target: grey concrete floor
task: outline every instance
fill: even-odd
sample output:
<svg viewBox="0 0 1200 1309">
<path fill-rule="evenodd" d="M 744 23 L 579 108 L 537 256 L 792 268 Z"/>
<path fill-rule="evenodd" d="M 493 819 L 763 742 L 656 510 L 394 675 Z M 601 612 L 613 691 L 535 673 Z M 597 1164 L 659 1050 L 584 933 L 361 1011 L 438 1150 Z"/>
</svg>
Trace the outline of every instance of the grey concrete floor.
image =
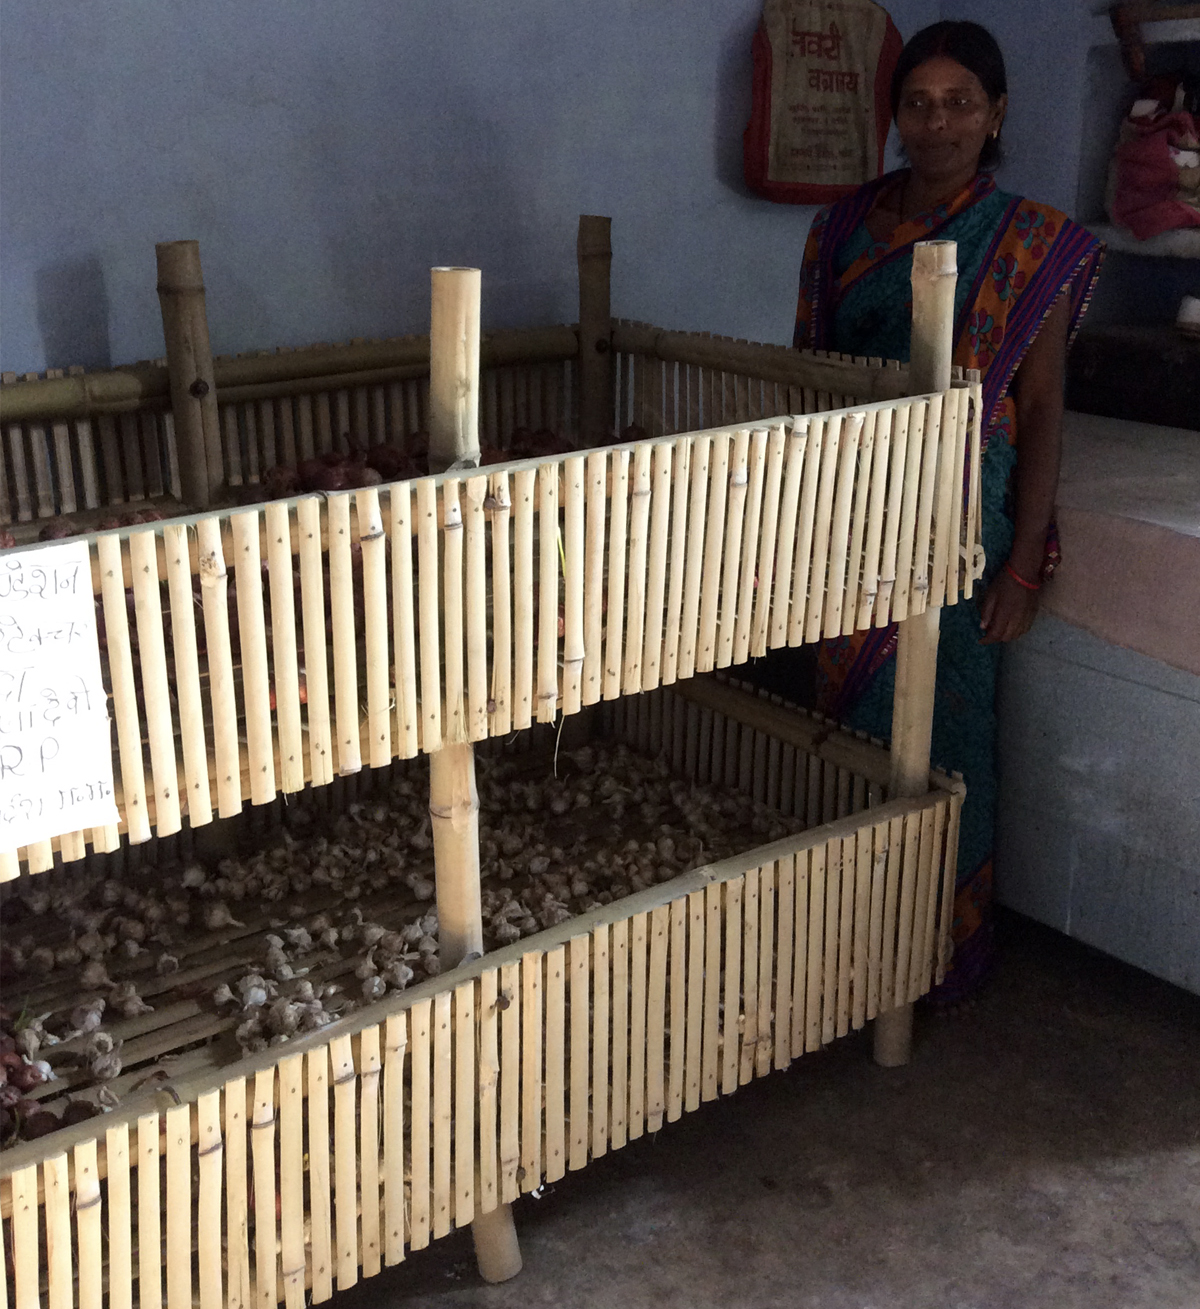
<svg viewBox="0 0 1200 1309">
<path fill-rule="evenodd" d="M 515 1206 L 526 1269 L 507 1285 L 487 1286 L 477 1277 L 468 1233 L 456 1233 L 335 1299 L 341 1309 L 526 1309 L 538 1305 L 576 1309 L 901 1309 L 1200 1309 L 1200 1000 L 1022 919 L 1002 919 L 1002 967 L 973 1014 L 949 1020 L 919 1015 L 914 1060 L 900 1071 L 874 1067 L 867 1033 L 850 1037 L 589 1166 Z"/>
</svg>

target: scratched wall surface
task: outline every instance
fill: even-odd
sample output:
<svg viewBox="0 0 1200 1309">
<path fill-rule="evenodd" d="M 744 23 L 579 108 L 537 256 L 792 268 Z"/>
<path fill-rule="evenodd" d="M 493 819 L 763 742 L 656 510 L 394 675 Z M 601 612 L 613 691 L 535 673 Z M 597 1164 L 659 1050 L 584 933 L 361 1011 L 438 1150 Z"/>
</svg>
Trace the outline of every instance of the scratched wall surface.
<svg viewBox="0 0 1200 1309">
<path fill-rule="evenodd" d="M 621 316 L 769 341 L 790 341 L 800 254 L 811 211 L 750 197 L 741 182 L 741 137 L 749 113 L 751 41 L 760 0 L 717 0 L 691 5 L 521 3 L 489 6 L 454 0 L 342 0 L 321 4 L 231 0 L 87 3 L 77 0 L 4 0 L 0 88 L 3 115 L 0 367 L 21 371 L 79 363 L 97 367 L 162 354 L 153 244 L 192 237 L 201 242 L 215 350 L 225 352 L 427 329 L 429 266 L 450 263 L 482 266 L 486 327 L 575 321 L 575 228 L 580 212 L 614 217 L 613 305 Z M 939 16 L 936 0 L 891 0 L 889 8 L 905 36 Z"/>
</svg>

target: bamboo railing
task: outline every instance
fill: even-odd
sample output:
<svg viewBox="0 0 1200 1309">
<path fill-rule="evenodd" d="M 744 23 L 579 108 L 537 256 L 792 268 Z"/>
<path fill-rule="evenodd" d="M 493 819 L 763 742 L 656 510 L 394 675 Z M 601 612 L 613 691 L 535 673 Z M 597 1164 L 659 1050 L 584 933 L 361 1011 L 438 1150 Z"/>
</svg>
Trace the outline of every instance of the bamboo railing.
<svg viewBox="0 0 1200 1309">
<path fill-rule="evenodd" d="M 824 825 L 690 873 L 567 922 L 363 1010 L 325 1030 L 221 1069 L 210 1066 L 172 1079 L 170 1090 L 131 1095 L 118 1110 L 0 1154 L 0 1209 L 14 1305 L 152 1305 L 247 1306 L 320 1302 L 451 1231 L 827 1043 L 928 989 L 944 968 L 962 784 L 939 777 L 925 797 L 886 800 L 887 752 L 862 741 L 848 745 L 866 771 L 821 757 L 825 733 L 793 714 L 727 687 L 690 683 L 604 707 L 611 734 L 669 759 L 679 774 L 743 787 L 790 810 L 826 816 Z"/>
<path fill-rule="evenodd" d="M 218 1049 L 193 1035 L 165 1093 L 128 1087 L 119 1109 L 0 1155 L 5 1304 L 108 1305 L 221 1305 L 319 1302 L 457 1226 L 495 1215 L 518 1196 L 875 1018 L 877 1058 L 903 1059 L 908 1011 L 946 967 L 962 783 L 928 774 L 929 716 L 939 607 L 969 593 L 981 573 L 978 380 L 950 385 L 947 351 L 953 246 L 922 251 L 913 372 L 613 323 L 612 429 L 647 439 L 366 489 L 213 511 L 90 536 L 93 584 L 104 623 L 103 676 L 113 702 L 120 824 L 0 853 L 0 880 L 188 829 L 425 752 L 436 760 L 597 705 L 607 732 L 667 761 L 676 773 L 737 787 L 805 820 L 806 830 L 586 913 L 268 1052 L 221 1067 Z M 901 621 L 894 751 L 702 677 L 758 653 Z M 400 413 L 419 418 L 429 347 L 410 375 L 331 372 L 323 357 L 266 392 L 218 390 L 223 473 L 253 485 L 265 468 L 276 417 L 312 400 L 313 450 L 335 447 L 361 393 L 401 384 Z M 503 359 L 494 389 L 481 385 L 480 424 L 532 421 L 538 403 L 575 413 L 578 340 L 559 357 Z M 25 451 L 26 421 L 4 407 L 0 387 L 0 425 Z M 530 386 L 531 365 L 565 384 Z M 587 360 L 588 391 L 608 372 Z M 387 392 L 382 423 L 397 421 Z"/>
<path fill-rule="evenodd" d="M 791 645 L 892 622 L 968 593 L 979 571 L 978 392 L 973 382 L 937 395 L 628 444 L 576 455 L 210 514 L 92 537 L 93 581 L 106 631 L 106 683 L 113 693 L 122 824 L 0 853 L 0 880 L 44 870 L 93 849 L 112 850 L 123 832 L 135 843 L 235 814 L 243 806 L 458 741 L 478 741 Z M 152 684 L 163 694 L 139 700 L 135 688 Z M 133 593 L 136 621 L 131 631 L 127 593 Z"/>
</svg>

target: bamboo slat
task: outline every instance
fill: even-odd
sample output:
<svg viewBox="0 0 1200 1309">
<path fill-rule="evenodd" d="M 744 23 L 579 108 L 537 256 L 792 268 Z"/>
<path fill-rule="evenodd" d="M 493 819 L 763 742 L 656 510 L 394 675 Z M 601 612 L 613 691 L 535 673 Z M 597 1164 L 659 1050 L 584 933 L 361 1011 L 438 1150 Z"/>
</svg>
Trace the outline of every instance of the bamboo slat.
<svg viewBox="0 0 1200 1309">
<path fill-rule="evenodd" d="M 281 1266 L 284 1301 L 288 1309 L 303 1309 L 305 1301 L 306 1261 L 304 1226 L 304 1111 L 303 1055 L 282 1058 L 279 1067 L 279 1117 Z"/>
<path fill-rule="evenodd" d="M 190 1309 L 193 1295 L 191 1113 L 192 1106 L 186 1103 L 169 1108 L 165 1114 L 167 1195 L 166 1200 L 167 1300 L 168 1309 Z M 271 1245 L 273 1274 L 274 1241 Z M 272 1213 L 274 1204 L 274 1185 L 272 1185 Z"/>
<path fill-rule="evenodd" d="M 561 544 L 558 503 L 558 468 L 543 466 L 538 475 L 539 578 L 538 591 L 537 707 L 536 718 L 538 722 L 555 722 L 558 710 L 559 570 Z"/>
<path fill-rule="evenodd" d="M 658 686 L 661 678 L 664 642 L 664 607 L 668 562 L 668 532 L 671 516 L 672 464 L 672 446 L 666 443 L 654 446 L 651 490 L 651 517 L 647 566 L 641 683 L 641 690 L 652 690 Z"/>
<path fill-rule="evenodd" d="M 603 696 L 605 700 L 618 698 L 622 694 L 623 648 L 625 624 L 626 538 L 629 503 L 629 477 L 630 453 L 626 450 L 616 450 L 612 456 L 610 512 L 608 549 L 608 581 L 606 635 L 604 654 Z"/>
<path fill-rule="evenodd" d="M 314 786 L 330 784 L 334 775 L 334 763 L 328 681 L 324 583 L 322 558 L 320 500 L 305 497 L 297 503 L 305 673 L 310 777 Z"/>
<path fill-rule="evenodd" d="M 496 969 L 490 969 L 480 977 L 479 992 L 478 1124 L 479 1137 L 478 1164 L 479 1173 L 475 1200 L 480 1214 L 491 1212 L 500 1201 L 498 1120 L 500 1083 L 499 1004 L 499 977 Z"/>
<path fill-rule="evenodd" d="M 141 1116 L 138 1120 L 137 1150 L 138 1164 L 138 1200 L 137 1204 L 139 1273 L 138 1282 L 138 1304 L 149 1309 L 160 1309 L 162 1302 L 162 1247 L 163 1231 L 160 1186 L 160 1116 L 155 1113 Z"/>
<path fill-rule="evenodd" d="M 233 515 L 231 519 L 237 580 L 237 605 L 243 690 L 243 705 L 250 776 L 251 802 L 256 805 L 271 802 L 276 794 L 271 715 L 271 696 L 265 622 L 259 513 L 254 511 Z"/>
<path fill-rule="evenodd" d="M 392 600 L 394 632 L 396 717 L 397 721 L 397 752 L 400 758 L 411 758 L 417 753 L 419 746 L 420 709 L 417 694 L 417 665 L 414 614 L 412 540 L 412 500 L 409 484 L 403 483 L 391 487 L 389 500 L 391 532 Z"/>
<path fill-rule="evenodd" d="M 42 1165 L 46 1238 L 46 1265 L 49 1309 L 72 1309 L 74 1298 L 71 1228 L 71 1201 L 67 1155 L 57 1151 L 45 1159 Z"/>
<path fill-rule="evenodd" d="M 590 1058 L 591 1158 L 596 1159 L 607 1153 L 609 1137 L 610 1002 L 609 929 L 607 923 L 594 928 L 591 939 L 592 999 Z"/>
<path fill-rule="evenodd" d="M 277 1304 L 276 1288 L 278 1224 L 277 1214 L 278 1192 L 275 1163 L 276 1117 L 275 1112 L 275 1071 L 272 1067 L 255 1074 L 250 1125 L 251 1160 L 253 1171 L 253 1192 L 254 1233 L 253 1240 L 256 1302 L 262 1309 Z"/>
<path fill-rule="evenodd" d="M 287 504 L 279 502 L 266 505 L 265 520 L 270 596 L 272 666 L 280 764 L 280 785 L 285 794 L 303 790 L 305 778 L 300 701 L 299 661 L 295 620 L 295 592 L 291 547 L 291 529 Z"/>
<path fill-rule="evenodd" d="M 329 1299 L 333 1293 L 334 1251 L 331 1197 L 329 1109 L 328 1100 L 329 1068 L 329 1047 L 322 1046 L 309 1052 L 306 1061 L 308 1103 L 307 1108 L 307 1139 L 309 1174 L 309 1217 L 311 1258 L 311 1287 L 313 1303 L 319 1303 Z"/>
<path fill-rule="evenodd" d="M 723 568 L 720 592 L 721 598 L 716 657 L 716 667 L 726 667 L 733 661 L 734 641 L 738 618 L 739 570 L 742 563 L 743 530 L 750 479 L 749 458 L 751 433 L 747 430 L 740 430 L 735 434 L 730 462 L 729 488 L 727 498 Z"/>
<path fill-rule="evenodd" d="M 646 995 L 646 1081 L 645 1122 L 646 1130 L 653 1133 L 661 1129 L 666 1108 L 665 1061 L 665 1039 L 667 1019 L 667 969 L 669 945 L 670 911 L 669 906 L 659 906 L 649 917 L 649 970 Z"/>
<path fill-rule="evenodd" d="M 349 493 L 328 495 L 326 502 L 329 548 L 330 614 L 334 657 L 335 721 L 338 772 L 343 776 L 360 771 L 362 765 L 359 707 L 355 604 L 356 590 L 352 564 Z"/>
<path fill-rule="evenodd" d="M 452 1137 L 453 1097 L 452 992 L 442 992 L 434 997 L 431 1022 L 432 1050 L 432 1164 L 431 1233 L 434 1238 L 444 1236 L 451 1230 L 453 1197 L 452 1188 Z"/>
<path fill-rule="evenodd" d="M 391 663 L 388 643 L 386 557 L 386 543 L 377 490 L 367 489 L 355 493 L 356 514 L 363 569 L 364 635 L 366 671 L 368 762 L 373 769 L 389 765 L 393 757 L 391 737 Z"/>
<path fill-rule="evenodd" d="M 75 1207 L 78 1257 L 76 1262 L 78 1281 L 78 1309 L 100 1309 L 103 1303 L 102 1231 L 102 1196 L 97 1157 L 97 1144 L 94 1140 L 77 1144 L 73 1153 L 75 1188 Z M 5 1270 L 0 1265 L 0 1280 Z"/>
<path fill-rule="evenodd" d="M 611 996 L 611 1021 L 612 1043 L 610 1086 L 610 1142 L 613 1150 L 624 1146 L 628 1138 L 630 1009 L 629 947 L 630 935 L 628 923 L 620 922 L 613 925 L 611 936 L 612 979 Z"/>
<path fill-rule="evenodd" d="M 521 966 L 521 1024 L 523 1057 L 521 1087 L 522 1098 L 521 1115 L 521 1191 L 528 1192 L 540 1187 L 542 1172 L 542 1117 L 543 1095 L 542 1046 L 544 1030 L 542 1003 L 542 960 L 539 954 L 531 952 L 523 956 Z"/>
<path fill-rule="evenodd" d="M 488 734 L 489 677 L 487 660 L 486 531 L 484 505 L 487 495 L 487 477 L 467 478 L 463 508 L 465 529 L 466 577 L 466 636 L 468 685 L 467 708 L 467 736 L 472 741 L 484 740 Z M 381 762 L 390 762 L 390 756 Z"/>
<path fill-rule="evenodd" d="M 691 447 L 692 455 L 686 539 L 686 559 L 680 628 L 680 642 L 678 678 L 686 680 L 695 673 L 701 590 L 705 553 L 707 496 L 713 439 L 699 436 Z M 675 534 L 677 543 L 685 538 L 681 531 Z"/>
<path fill-rule="evenodd" d="M 152 770 L 156 829 L 159 835 L 170 835 L 181 827 L 177 768 L 162 617 L 162 604 L 158 580 L 157 537 L 152 531 L 132 534 L 129 544 L 138 640 L 138 655 Z"/>
<path fill-rule="evenodd" d="M 737 619 L 734 627 L 733 662 L 739 664 L 746 662 L 750 653 L 751 628 L 760 571 L 759 553 L 769 433 L 765 430 L 757 430 L 751 433 L 749 453 L 748 484 L 742 541 L 740 549 L 741 567 L 737 600 Z"/>
<path fill-rule="evenodd" d="M 809 631 L 818 634 L 823 630 L 840 632 L 845 591 L 853 501 L 858 480 L 855 475 L 864 431 L 865 413 L 855 413 L 846 416 L 841 422 L 836 470 L 831 459 L 830 501 L 825 511 L 824 485 L 818 501 L 817 530 L 823 544 L 818 554 L 820 568 L 814 566 L 813 581 L 814 591 L 822 581 L 825 588 L 824 612 L 814 612 Z"/>
<path fill-rule="evenodd" d="M 417 542 L 418 546 L 420 694 L 421 714 L 421 746 L 427 753 L 440 748 L 443 739 L 440 635 L 439 630 L 438 525 L 436 488 L 427 479 L 416 483 Z"/>
<path fill-rule="evenodd" d="M 718 609 L 721 581 L 722 553 L 725 537 L 727 499 L 729 491 L 731 437 L 720 432 L 713 439 L 710 460 L 710 489 L 705 538 L 695 662 L 695 672 L 709 672 L 716 666 Z"/>
<path fill-rule="evenodd" d="M 628 1098 L 627 1123 L 627 1140 L 638 1139 L 645 1131 L 647 1107 L 647 1034 L 649 1021 L 647 1007 L 647 957 L 648 915 L 640 912 L 631 919 L 628 968 L 630 1001 Z"/>
<path fill-rule="evenodd" d="M 404 1260 L 405 1254 L 406 1213 L 404 1127 L 404 1069 L 407 1046 L 408 1015 L 402 1013 L 388 1015 L 385 1027 L 384 1085 L 383 1090 L 384 1212 L 384 1261 L 390 1267 Z"/>
<path fill-rule="evenodd" d="M 454 1160 L 453 1173 L 455 1226 L 465 1227 L 475 1215 L 476 1131 L 476 1108 L 478 1073 L 475 1064 L 476 1041 L 475 1004 L 475 984 L 472 980 L 459 986 L 454 991 L 454 1067 L 455 1085 L 454 1108 Z"/>
<path fill-rule="evenodd" d="M 568 1058 L 569 1092 L 568 1112 L 569 1126 L 567 1165 L 572 1170 L 582 1168 L 588 1161 L 589 1130 L 590 1070 L 589 1048 L 591 1037 L 590 1008 L 592 977 L 591 938 L 587 935 L 572 938 L 569 944 L 569 959 L 570 977 L 568 1007 L 569 1017 L 569 1054 Z"/>
<path fill-rule="evenodd" d="M 721 1037 L 722 1043 L 721 1093 L 729 1095 L 738 1088 L 742 1036 L 745 1020 L 742 1005 L 743 896 L 746 883 L 744 877 L 725 883 L 725 896 L 724 1005 Z"/>
<path fill-rule="evenodd" d="M 512 1203 L 520 1193 L 518 1174 L 521 1164 L 522 1103 L 521 1098 L 522 1047 L 521 1038 L 521 970 L 519 962 L 509 962 L 501 970 L 497 1002 L 501 1010 L 501 1032 L 499 1182 L 501 1203 Z"/>
<path fill-rule="evenodd" d="M 513 647 L 512 608 L 512 564 L 510 542 L 511 499 L 509 478 L 506 473 L 497 473 L 491 478 L 491 548 L 493 589 L 492 608 L 492 666 L 490 700 L 491 710 L 490 724 L 492 735 L 502 736 L 508 733 L 513 722 L 512 695 Z"/>
<path fill-rule="evenodd" d="M 97 542 L 114 716 L 116 721 L 124 815 L 131 844 L 149 840 L 151 832 L 147 807 L 133 665 L 119 541 L 112 537 L 100 537 Z"/>
<path fill-rule="evenodd" d="M 515 473 L 513 499 L 514 526 L 513 533 L 513 655 L 512 728 L 517 729 L 528 727 L 533 722 L 534 702 L 534 574 L 533 564 L 535 471 L 524 469 Z"/>
<path fill-rule="evenodd" d="M 585 525 L 583 662 L 581 700 L 582 705 L 591 705 L 600 701 L 602 690 L 604 611 L 604 543 L 607 508 L 607 454 L 602 451 L 594 451 L 587 456 L 585 479 L 586 520 Z"/>
<path fill-rule="evenodd" d="M 582 456 L 565 460 L 563 467 L 565 511 L 563 529 L 564 636 L 562 662 L 562 709 L 564 714 L 578 713 L 582 705 L 582 683 L 585 659 L 585 461 Z"/>
<path fill-rule="evenodd" d="M 463 547 L 463 525 L 459 494 L 460 482 L 449 479 L 443 486 L 443 507 L 444 529 L 442 554 L 443 568 L 443 623 L 444 645 L 442 680 L 445 710 L 444 731 L 446 744 L 459 744 L 467 740 L 464 668 Z"/>
<path fill-rule="evenodd" d="M 759 955 L 760 909 L 759 904 L 761 873 L 759 868 L 747 869 L 744 877 L 742 925 L 743 929 L 741 990 L 742 994 L 742 1037 L 738 1070 L 738 1083 L 744 1085 L 754 1078 L 759 1031 Z"/>
<path fill-rule="evenodd" d="M 432 1092 L 430 1076 L 432 1003 L 424 999 L 413 1006 L 410 1016 L 411 1056 L 410 1168 L 411 1186 L 410 1215 L 410 1249 L 424 1249 L 429 1244 L 431 1225 L 431 1184 L 430 1161 Z"/>
<path fill-rule="evenodd" d="M 565 1025 L 567 972 L 566 945 L 561 945 L 548 951 L 545 956 L 544 1069 L 544 1133 L 545 1143 L 544 1176 L 547 1183 L 559 1180 L 565 1175 L 567 1164 L 566 1133 L 566 1066 L 567 1054 Z"/>
<path fill-rule="evenodd" d="M 337 1289 L 341 1292 L 358 1281 L 358 1246 L 357 1211 L 358 1207 L 356 1105 L 357 1078 L 350 1036 L 342 1036 L 331 1041 L 329 1050 L 334 1104 L 334 1163 L 333 1167 L 334 1185 L 335 1252 Z"/>
<path fill-rule="evenodd" d="M 626 591 L 626 630 L 622 690 L 626 696 L 642 691 L 643 638 L 645 629 L 647 569 L 651 499 L 653 446 L 643 442 L 634 449 L 629 530 L 629 549 Z"/>
</svg>

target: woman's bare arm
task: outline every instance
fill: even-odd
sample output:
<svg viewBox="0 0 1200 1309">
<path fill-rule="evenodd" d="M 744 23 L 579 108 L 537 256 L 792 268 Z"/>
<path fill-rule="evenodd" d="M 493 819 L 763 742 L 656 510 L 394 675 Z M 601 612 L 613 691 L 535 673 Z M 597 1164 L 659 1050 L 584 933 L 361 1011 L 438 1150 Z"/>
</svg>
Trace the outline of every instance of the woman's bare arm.
<svg viewBox="0 0 1200 1309">
<path fill-rule="evenodd" d="M 1017 460 L 1015 475 L 1015 537 L 1008 561 L 1011 568 L 1025 580 L 1039 583 L 1047 530 L 1053 516 L 1059 476 L 1064 383 L 1069 319 L 1068 297 L 1061 294 L 1027 352 L 1013 381 L 1016 406 Z M 984 643 L 1008 642 L 1026 633 L 1037 612 L 1037 593 L 1023 588 L 1002 569 L 987 588 L 981 611 Z"/>
</svg>

